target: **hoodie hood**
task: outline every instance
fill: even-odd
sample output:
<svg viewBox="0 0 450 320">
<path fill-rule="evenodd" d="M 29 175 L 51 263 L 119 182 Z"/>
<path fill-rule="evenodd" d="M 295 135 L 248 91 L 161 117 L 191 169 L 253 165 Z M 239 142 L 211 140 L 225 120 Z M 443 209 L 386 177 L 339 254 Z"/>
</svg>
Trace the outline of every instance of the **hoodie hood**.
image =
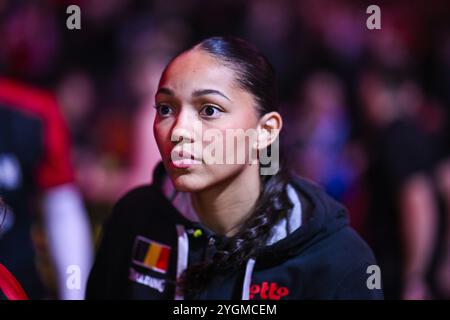
<svg viewBox="0 0 450 320">
<path fill-rule="evenodd" d="M 349 224 L 348 215 L 346 209 L 340 204 L 325 193 L 320 187 L 309 181 L 293 174 L 290 184 L 293 188 L 302 206 L 302 220 L 301 227 L 289 234 L 284 238 L 272 244 L 262 248 L 258 256 L 259 262 L 274 263 L 279 263 L 279 260 L 288 259 L 299 254 L 312 245 L 330 236 Z"/>
</svg>

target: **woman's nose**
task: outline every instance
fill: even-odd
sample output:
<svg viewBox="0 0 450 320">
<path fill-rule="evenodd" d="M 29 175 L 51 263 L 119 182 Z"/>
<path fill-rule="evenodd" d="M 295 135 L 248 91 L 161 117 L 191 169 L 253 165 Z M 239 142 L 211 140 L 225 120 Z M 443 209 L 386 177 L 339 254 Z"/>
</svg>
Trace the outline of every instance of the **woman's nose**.
<svg viewBox="0 0 450 320">
<path fill-rule="evenodd" d="M 175 144 L 182 141 L 187 142 L 194 142 L 196 135 L 195 129 L 197 120 L 191 111 L 186 110 L 182 110 L 178 115 L 174 124 L 172 131 L 171 139 Z"/>
</svg>

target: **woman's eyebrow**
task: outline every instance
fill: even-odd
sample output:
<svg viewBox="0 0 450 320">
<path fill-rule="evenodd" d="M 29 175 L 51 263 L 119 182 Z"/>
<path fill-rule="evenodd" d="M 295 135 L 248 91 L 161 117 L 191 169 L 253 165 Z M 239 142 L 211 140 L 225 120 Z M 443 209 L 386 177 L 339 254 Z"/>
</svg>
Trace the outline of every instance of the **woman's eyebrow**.
<svg viewBox="0 0 450 320">
<path fill-rule="evenodd" d="M 193 97 L 197 97 L 199 96 L 206 95 L 210 94 L 219 95 L 230 101 L 231 101 L 226 95 L 221 92 L 217 90 L 211 89 L 202 89 L 200 90 L 195 90 L 192 94 Z"/>
<path fill-rule="evenodd" d="M 156 95 L 162 93 L 160 94 L 164 94 L 172 96 L 174 95 L 174 93 L 171 89 L 164 87 L 162 87 L 157 90 Z"/>
<path fill-rule="evenodd" d="M 193 91 L 192 95 L 193 97 L 197 97 L 210 94 L 219 95 L 230 101 L 232 101 L 226 95 L 219 91 L 214 89 L 201 89 Z M 170 96 L 174 96 L 175 95 L 173 91 L 170 89 L 166 87 L 162 87 L 158 89 L 156 95 L 161 94 L 165 94 Z"/>
</svg>

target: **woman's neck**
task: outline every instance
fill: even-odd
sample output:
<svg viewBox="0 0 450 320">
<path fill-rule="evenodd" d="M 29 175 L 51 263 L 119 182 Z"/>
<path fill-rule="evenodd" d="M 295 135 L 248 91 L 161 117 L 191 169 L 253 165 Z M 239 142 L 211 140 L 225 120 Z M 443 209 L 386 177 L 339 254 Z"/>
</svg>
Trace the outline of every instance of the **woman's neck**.
<svg viewBox="0 0 450 320">
<path fill-rule="evenodd" d="M 260 183 L 259 168 L 256 164 L 245 167 L 238 175 L 224 181 L 206 190 L 191 194 L 192 204 L 200 219 L 205 225 L 216 233 L 221 235 L 232 236 L 237 233 L 239 227 L 248 217 L 252 212 L 253 208 L 260 193 L 261 181 Z"/>
</svg>

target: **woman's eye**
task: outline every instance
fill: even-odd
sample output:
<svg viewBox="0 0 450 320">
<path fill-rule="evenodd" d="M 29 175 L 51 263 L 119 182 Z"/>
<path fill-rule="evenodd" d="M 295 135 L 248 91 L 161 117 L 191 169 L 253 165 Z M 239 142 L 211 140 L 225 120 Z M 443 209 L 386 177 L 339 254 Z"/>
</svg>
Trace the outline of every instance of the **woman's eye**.
<svg viewBox="0 0 450 320">
<path fill-rule="evenodd" d="M 166 116 L 170 115 L 173 111 L 171 107 L 169 105 L 165 104 L 161 104 L 156 106 L 157 111 L 160 116 Z"/>
<path fill-rule="evenodd" d="M 214 118 L 219 117 L 222 112 L 218 107 L 211 105 L 206 105 L 200 110 L 200 114 L 207 117 Z"/>
</svg>

